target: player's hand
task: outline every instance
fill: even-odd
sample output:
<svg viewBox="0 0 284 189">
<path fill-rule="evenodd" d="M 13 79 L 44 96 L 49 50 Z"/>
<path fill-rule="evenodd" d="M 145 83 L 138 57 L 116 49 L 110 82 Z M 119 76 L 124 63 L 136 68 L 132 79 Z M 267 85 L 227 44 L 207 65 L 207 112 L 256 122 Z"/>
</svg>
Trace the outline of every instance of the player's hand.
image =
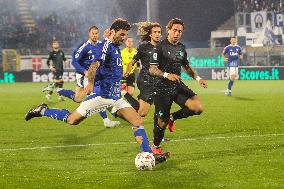
<svg viewBox="0 0 284 189">
<path fill-rule="evenodd" d="M 176 81 L 180 82 L 181 78 L 181 77 L 175 74 L 170 74 L 167 76 L 167 80 L 168 79 L 171 81 Z"/>
<path fill-rule="evenodd" d="M 129 72 L 125 72 L 123 76 L 126 77 L 128 77 L 130 75 Z"/>
<path fill-rule="evenodd" d="M 199 85 L 204 88 L 207 88 L 208 86 L 206 81 L 201 79 L 200 81 L 199 79 Z"/>
<path fill-rule="evenodd" d="M 52 72 L 56 72 L 56 69 L 54 67 L 50 67 L 50 69 Z"/>
<path fill-rule="evenodd" d="M 228 58 L 227 57 L 223 57 L 223 59 L 226 63 L 228 60 Z"/>
<path fill-rule="evenodd" d="M 94 86 L 94 85 L 90 83 L 84 88 L 86 89 L 84 89 L 86 94 L 88 95 L 92 93 Z"/>
</svg>

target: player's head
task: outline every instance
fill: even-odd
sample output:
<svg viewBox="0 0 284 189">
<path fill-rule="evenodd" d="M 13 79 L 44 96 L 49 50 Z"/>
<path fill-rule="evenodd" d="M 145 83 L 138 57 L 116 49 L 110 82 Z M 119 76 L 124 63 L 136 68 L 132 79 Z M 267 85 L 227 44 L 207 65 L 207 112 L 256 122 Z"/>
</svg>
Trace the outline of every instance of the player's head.
<svg viewBox="0 0 284 189">
<path fill-rule="evenodd" d="M 99 31 L 98 27 L 93 25 L 93 27 L 92 25 L 89 29 L 88 36 L 89 34 L 89 39 L 90 39 L 92 43 L 97 43 L 97 42 L 99 38 Z"/>
<path fill-rule="evenodd" d="M 110 34 L 110 28 L 108 28 L 104 30 L 103 38 L 104 37 L 105 38 L 109 38 Z"/>
<path fill-rule="evenodd" d="M 135 24 L 138 26 L 138 35 L 142 36 L 141 37 L 141 42 L 152 41 L 157 43 L 158 42 L 159 42 L 162 36 L 162 29 L 159 23 L 150 22 L 146 21 L 148 22 L 140 22 Z"/>
<path fill-rule="evenodd" d="M 52 44 L 52 49 L 54 50 L 58 50 L 60 47 L 59 42 L 57 40 L 53 40 L 51 46 Z"/>
<path fill-rule="evenodd" d="M 175 19 L 171 19 L 168 23 L 166 27 L 166 28 L 168 35 L 168 39 L 169 41 L 174 43 L 178 43 L 181 38 L 182 35 L 184 30 L 184 23 L 181 19 L 177 18 L 173 18 Z"/>
<path fill-rule="evenodd" d="M 115 19 L 110 28 L 111 34 L 110 33 L 110 38 L 115 45 L 121 45 L 126 38 L 128 34 L 128 32 L 131 28 L 130 24 L 126 20 L 119 18 L 117 19 Z"/>
<path fill-rule="evenodd" d="M 230 41 L 231 45 L 235 46 L 236 44 L 237 46 L 237 38 L 234 36 L 230 38 Z"/>
<path fill-rule="evenodd" d="M 134 43 L 134 39 L 131 37 L 127 37 L 125 41 L 125 43 L 126 47 L 131 49 L 132 47 L 133 49 Z"/>
</svg>

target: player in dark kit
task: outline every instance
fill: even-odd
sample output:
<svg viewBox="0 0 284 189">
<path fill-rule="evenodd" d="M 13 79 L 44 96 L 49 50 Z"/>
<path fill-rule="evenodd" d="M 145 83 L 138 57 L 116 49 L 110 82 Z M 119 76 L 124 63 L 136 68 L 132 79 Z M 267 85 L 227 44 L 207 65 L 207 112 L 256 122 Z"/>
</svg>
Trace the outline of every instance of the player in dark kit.
<svg viewBox="0 0 284 189">
<path fill-rule="evenodd" d="M 110 27 L 111 33 L 108 39 L 103 40 L 103 42 L 98 45 L 98 50 L 96 51 L 95 58 L 90 66 L 88 70 L 88 84 L 86 87 L 87 94 L 90 94 L 72 114 L 67 109 L 50 109 L 46 104 L 42 104 L 37 107 L 32 109 L 26 114 L 25 118 L 26 122 L 33 118 L 45 116 L 54 119 L 66 122 L 72 125 L 78 124 L 85 119 L 90 116 L 101 111 L 103 109 L 109 109 L 114 114 L 124 119 L 133 125 L 133 130 L 134 136 L 140 147 L 141 151 L 152 153 L 146 133 L 144 129 L 144 121 L 131 106 L 131 105 L 121 98 L 121 81 L 123 73 L 121 56 L 119 47 L 125 39 L 131 26 L 126 20 L 120 19 L 116 19 Z M 167 160 L 170 154 L 167 153 L 163 154 L 154 154 L 156 163 L 160 163 Z"/>
<path fill-rule="evenodd" d="M 206 81 L 202 80 L 192 68 L 187 59 L 187 54 L 185 46 L 180 41 L 184 28 L 184 24 L 182 20 L 176 18 L 171 20 L 170 20 L 166 28 L 168 34 L 167 38 L 160 42 L 154 49 L 150 65 L 150 74 L 157 77 L 155 83 L 155 92 L 156 94 L 154 99 L 155 109 L 155 114 L 158 118 L 157 124 L 154 125 L 154 139 L 152 149 L 154 153 L 162 153 L 161 142 L 164 136 L 165 129 L 168 124 L 173 128 L 174 120 L 179 119 L 186 118 L 190 116 L 202 114 L 203 108 L 200 100 L 198 96 L 182 82 L 180 77 L 181 71 L 181 67 L 193 78 L 197 80 L 202 87 L 207 88 L 207 84 Z M 171 107 L 173 102 L 177 103 L 182 108 L 176 112 L 170 114 Z"/>
<path fill-rule="evenodd" d="M 64 61 L 67 65 L 68 63 L 68 62 L 63 51 L 61 49 L 60 51 L 60 46 L 58 41 L 53 41 L 52 44 L 52 50 L 49 54 L 47 61 L 47 65 L 50 69 L 54 76 L 53 77 L 53 83 L 50 84 L 46 86 L 43 90 L 43 92 L 48 91 L 48 93 L 45 97 L 49 100 L 51 100 L 51 96 L 53 92 L 54 88 L 63 88 L 63 65 Z M 59 99 L 60 100 L 64 100 L 62 96 L 60 94 Z M 52 64 L 49 62 L 52 61 Z"/>
<path fill-rule="evenodd" d="M 129 63 L 128 68 L 125 75 L 128 76 L 132 69 L 133 65 L 140 61 L 142 65 L 142 68 L 139 75 L 137 79 L 137 85 L 141 93 L 138 95 L 139 102 L 127 93 L 124 96 L 129 103 L 134 107 L 140 116 L 145 117 L 148 113 L 153 102 L 153 90 L 154 84 L 153 86 L 154 77 L 150 75 L 149 71 L 150 63 L 150 58 L 152 54 L 154 48 L 160 40 L 162 36 L 162 31 L 161 27 L 159 23 L 147 22 L 141 22 L 137 23 L 138 29 L 138 33 L 141 37 L 141 44 L 139 45 L 137 54 L 134 56 L 133 61 Z"/>
</svg>

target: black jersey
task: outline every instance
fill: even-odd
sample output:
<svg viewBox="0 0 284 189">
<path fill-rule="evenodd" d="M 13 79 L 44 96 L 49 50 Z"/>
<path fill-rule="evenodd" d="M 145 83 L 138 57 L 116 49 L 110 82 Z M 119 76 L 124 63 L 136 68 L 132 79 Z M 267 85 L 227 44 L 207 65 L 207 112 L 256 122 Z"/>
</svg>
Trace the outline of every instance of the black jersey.
<svg viewBox="0 0 284 189">
<path fill-rule="evenodd" d="M 153 76 L 150 75 L 149 71 L 150 65 L 150 61 L 153 51 L 154 46 L 149 42 L 141 44 L 140 44 L 137 50 L 139 50 L 138 51 L 134 57 L 135 58 L 133 58 L 136 62 L 140 60 L 141 64 L 142 64 L 142 68 L 139 75 L 139 79 L 143 80 L 145 82 L 152 82 L 153 80 Z"/>
<path fill-rule="evenodd" d="M 157 65 L 160 70 L 168 73 L 175 74 L 180 76 L 181 74 L 181 70 L 182 66 L 185 66 L 189 64 L 188 60 L 187 59 L 187 54 L 185 46 L 181 43 L 179 43 L 176 45 L 171 44 L 167 39 L 165 39 L 159 43 L 153 50 L 153 52 L 150 63 L 152 65 Z M 176 89 L 178 82 L 174 82 L 169 80 L 165 78 L 157 78 L 157 81 L 155 81 L 155 90 L 158 94 L 160 92 L 161 94 L 166 92 L 170 92 Z"/>
<path fill-rule="evenodd" d="M 47 62 L 48 67 L 50 67 L 50 60 L 52 60 L 52 66 L 58 71 L 63 71 L 63 61 L 66 61 L 66 58 L 64 52 L 60 50 L 56 51 L 52 51 L 50 52 L 48 57 Z"/>
</svg>

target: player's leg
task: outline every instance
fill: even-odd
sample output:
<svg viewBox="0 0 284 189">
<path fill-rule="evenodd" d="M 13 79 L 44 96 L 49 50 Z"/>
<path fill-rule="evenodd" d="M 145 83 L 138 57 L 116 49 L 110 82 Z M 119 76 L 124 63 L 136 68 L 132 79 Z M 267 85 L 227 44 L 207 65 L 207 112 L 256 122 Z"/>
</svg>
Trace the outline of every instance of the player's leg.
<svg viewBox="0 0 284 189">
<path fill-rule="evenodd" d="M 113 111 L 116 111 L 116 114 L 120 117 L 124 119 L 133 125 L 133 131 L 135 139 L 140 146 L 141 151 L 153 153 L 151 148 L 150 147 L 148 138 L 146 133 L 144 129 L 144 122 L 141 116 L 125 101 L 121 99 L 122 100 L 117 101 Z M 166 161 L 169 157 L 171 153 L 167 152 L 166 153 L 158 154 L 154 154 L 156 164 Z"/>
<path fill-rule="evenodd" d="M 234 81 L 236 78 L 238 74 L 238 68 L 236 67 L 230 67 L 229 70 L 229 74 L 230 80 L 229 80 L 226 94 L 227 96 L 231 96 L 232 94 L 232 92 L 231 92 L 234 82 Z"/>
<path fill-rule="evenodd" d="M 186 118 L 190 116 L 196 115 L 200 115 L 203 111 L 203 106 L 199 97 L 190 89 L 186 86 L 187 85 L 182 84 L 179 89 L 179 93 L 176 97 L 174 101 L 181 107 L 181 109 L 171 114 L 170 119 L 168 126 L 169 130 L 172 132 L 173 132 L 175 128 L 174 124 L 175 120 L 180 119 Z"/>
<path fill-rule="evenodd" d="M 81 121 L 85 119 L 86 118 L 76 111 L 72 113 L 71 113 L 66 109 L 57 109 L 49 108 L 46 104 L 42 104 L 38 106 L 37 107 L 30 110 L 28 112 L 25 116 L 25 120 L 28 121 L 33 118 L 36 117 L 43 117 L 41 116 L 49 117 L 53 119 L 65 122 L 72 125 L 76 125 L 80 123 Z"/>
<path fill-rule="evenodd" d="M 163 151 L 161 147 L 161 143 L 164 137 L 165 130 L 170 118 L 170 111 L 173 100 L 171 96 L 170 95 L 167 95 L 163 96 L 156 96 L 154 100 L 155 107 L 154 124 L 153 135 L 154 137 L 152 149 L 154 153 L 162 153 Z"/>
<path fill-rule="evenodd" d="M 60 80 L 55 80 L 55 88 L 57 88 L 57 90 L 63 89 L 63 85 L 64 83 L 63 79 L 58 79 Z M 63 96 L 59 94 L 59 95 L 58 99 L 62 101 L 64 100 Z"/>
<path fill-rule="evenodd" d="M 139 101 L 139 105 L 138 114 L 143 117 L 144 117 L 148 114 L 152 104 L 153 104 L 153 85 L 151 84 L 144 84 L 144 82 L 139 84 L 138 85 L 138 81 L 137 84 L 140 91 L 140 94 L 138 96 Z"/>
<path fill-rule="evenodd" d="M 108 118 L 107 115 L 106 111 L 101 111 L 100 114 L 101 118 L 102 117 L 104 125 L 106 128 L 110 128 L 115 127 L 121 124 L 120 123 L 119 121 L 113 121 Z"/>
<path fill-rule="evenodd" d="M 135 74 L 133 74 L 129 75 L 126 79 L 127 87 L 127 93 L 132 96 L 133 96 L 135 88 Z"/>
</svg>

